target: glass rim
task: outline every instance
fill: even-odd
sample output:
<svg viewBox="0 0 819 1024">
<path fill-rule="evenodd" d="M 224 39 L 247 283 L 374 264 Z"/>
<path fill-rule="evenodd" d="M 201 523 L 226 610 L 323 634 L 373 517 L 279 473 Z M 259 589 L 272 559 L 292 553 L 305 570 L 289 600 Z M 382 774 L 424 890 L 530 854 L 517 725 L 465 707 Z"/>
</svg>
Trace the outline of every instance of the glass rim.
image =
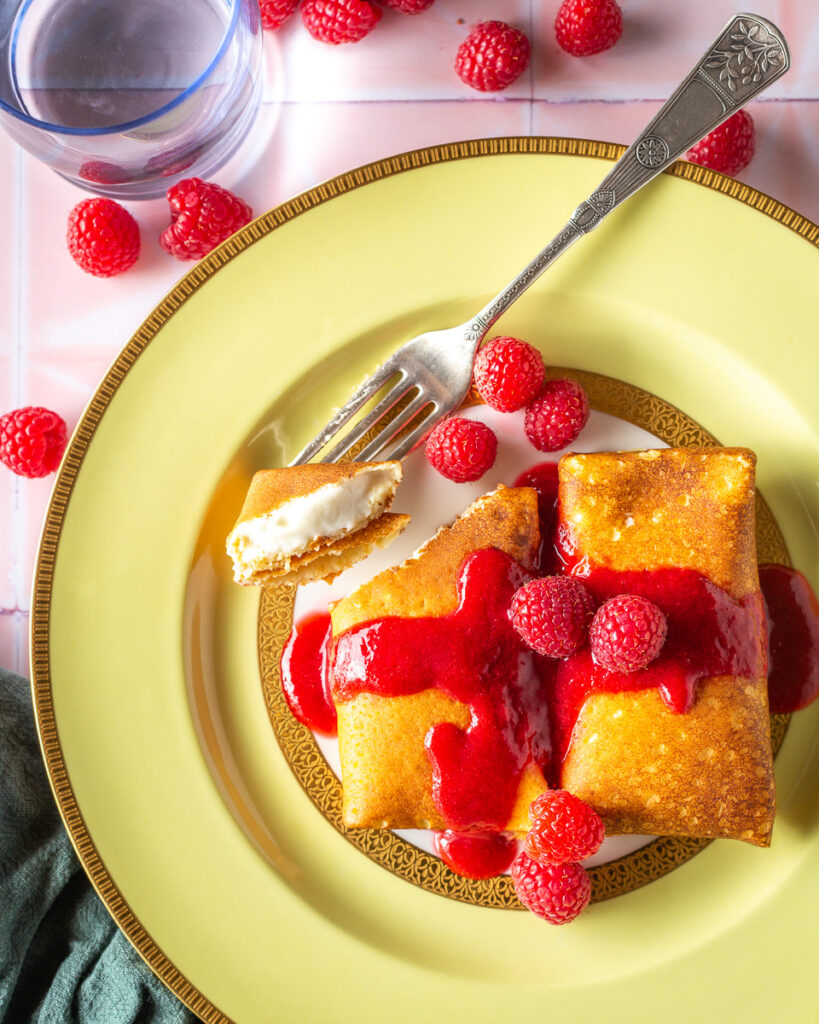
<svg viewBox="0 0 819 1024">
<path fill-rule="evenodd" d="M 57 125 L 31 116 L 10 105 L 0 97 L 0 109 L 30 127 L 53 133 L 71 136 L 93 137 L 124 133 L 143 126 L 175 109 L 198 90 L 222 59 L 235 32 L 239 13 L 243 0 L 226 0 L 232 7 L 231 17 L 217 51 L 205 69 L 174 99 L 137 119 L 101 128 L 83 128 Z M 11 44 L 11 65 L 14 66 L 14 54 L 21 22 L 27 10 L 35 0 L 26 0 L 15 17 L 15 24 Z"/>
</svg>

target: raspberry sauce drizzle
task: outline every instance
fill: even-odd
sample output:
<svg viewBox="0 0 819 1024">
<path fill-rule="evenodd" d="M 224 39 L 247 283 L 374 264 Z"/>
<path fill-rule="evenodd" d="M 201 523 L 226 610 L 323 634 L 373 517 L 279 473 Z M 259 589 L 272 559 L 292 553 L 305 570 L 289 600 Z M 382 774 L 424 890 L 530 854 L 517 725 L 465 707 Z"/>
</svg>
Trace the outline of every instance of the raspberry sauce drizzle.
<svg viewBox="0 0 819 1024">
<path fill-rule="evenodd" d="M 426 736 L 426 746 L 433 770 L 433 802 L 453 829 L 477 825 L 501 830 L 510 818 L 522 772 L 530 761 L 545 766 L 549 759 L 548 709 L 533 652 L 527 650 L 512 628 L 507 611 L 514 591 L 531 577 L 513 559 L 496 549 L 483 549 L 467 557 L 458 578 L 459 607 L 452 614 L 440 617 L 386 618 L 354 627 L 336 639 L 333 669 L 333 694 L 336 702 L 348 701 L 364 692 L 394 697 L 434 688 L 469 706 L 472 720 L 466 731 L 446 722 L 433 726 Z"/>
<path fill-rule="evenodd" d="M 540 545 L 538 555 L 538 575 L 553 575 L 559 573 L 561 564 L 555 544 L 555 538 L 557 534 L 558 508 L 558 462 L 544 462 L 533 466 L 519 475 L 514 483 L 513 487 L 532 487 L 537 491 L 540 534 Z"/>
<path fill-rule="evenodd" d="M 768 681 L 769 705 L 772 713 L 791 713 L 806 707 L 819 695 L 819 603 L 805 577 L 796 570 L 777 564 L 766 564 L 759 567 L 760 582 L 764 598 L 768 627 L 769 672 Z"/>
<path fill-rule="evenodd" d="M 310 729 L 331 736 L 337 735 L 337 719 L 335 707 L 331 700 L 329 681 L 329 649 L 331 638 L 331 621 L 328 613 L 314 613 L 303 618 L 296 623 L 282 652 L 280 668 L 283 693 L 294 716 Z"/>
<path fill-rule="evenodd" d="M 585 699 L 592 694 L 657 689 L 665 704 L 675 713 L 685 713 L 695 701 L 698 684 L 705 678 L 725 675 L 756 679 L 766 675 L 766 654 L 764 644 L 764 609 L 759 592 L 738 601 L 694 570 L 669 568 L 646 571 L 618 572 L 601 568 L 590 569 L 582 562 L 582 580 L 593 595 L 597 607 L 613 596 L 626 593 L 646 597 L 663 611 L 668 621 L 668 637 L 658 657 L 642 670 L 631 673 L 609 672 L 594 662 L 587 645 L 564 660 L 541 659 L 541 669 L 547 681 L 552 720 L 552 739 L 555 768 L 561 764 L 567 753 L 574 727 Z"/>
</svg>

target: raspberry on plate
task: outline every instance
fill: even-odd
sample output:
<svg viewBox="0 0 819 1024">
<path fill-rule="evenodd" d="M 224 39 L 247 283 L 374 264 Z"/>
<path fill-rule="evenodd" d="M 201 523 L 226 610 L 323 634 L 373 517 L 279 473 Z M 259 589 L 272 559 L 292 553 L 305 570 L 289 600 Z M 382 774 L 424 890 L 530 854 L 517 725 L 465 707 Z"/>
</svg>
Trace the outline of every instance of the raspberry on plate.
<svg viewBox="0 0 819 1024">
<path fill-rule="evenodd" d="M 382 0 L 383 3 L 405 14 L 414 15 L 422 12 L 431 6 L 434 0 Z"/>
<path fill-rule="evenodd" d="M 560 864 L 581 861 L 597 852 L 605 836 L 605 828 L 602 820 L 595 810 L 578 797 L 564 790 L 549 790 L 533 801 L 529 813 L 533 823 L 525 838 L 525 852 L 533 859 L 542 864 Z"/>
<path fill-rule="evenodd" d="M 503 90 L 513 83 L 527 68 L 530 60 L 530 45 L 527 36 L 519 30 L 501 21 L 488 21 L 477 24 L 460 46 L 456 54 L 455 71 L 465 83 L 478 91 L 490 92 Z"/>
<path fill-rule="evenodd" d="M 302 20 L 307 31 L 317 40 L 333 45 L 359 41 L 371 32 L 383 15 L 381 8 L 364 0 L 304 0 L 301 7 Z"/>
<path fill-rule="evenodd" d="M 489 427 L 481 422 L 458 417 L 451 417 L 444 420 L 433 429 L 426 441 L 426 456 L 430 464 L 442 475 L 455 482 L 470 482 L 479 479 L 494 463 L 497 450 L 497 437 Z"/>
<path fill-rule="evenodd" d="M 661 651 L 667 635 L 667 620 L 662 610 L 646 598 L 637 595 L 623 594 L 607 600 L 596 612 L 589 630 L 591 651 L 595 662 L 608 671 L 627 673 L 635 672 L 647 666 Z"/>
<path fill-rule="evenodd" d="M 519 588 L 513 597 L 511 605 L 511 622 L 516 631 L 529 646 L 542 655 L 554 658 L 566 657 L 576 650 L 594 613 L 593 599 L 584 585 L 576 578 L 564 576 L 550 576 L 534 580 Z"/>
<path fill-rule="evenodd" d="M 264 29 L 277 30 L 286 22 L 299 6 L 300 0 L 260 0 L 261 21 Z"/>
<path fill-rule="evenodd" d="M 589 903 L 591 895 L 591 882 L 589 876 L 580 864 L 541 864 L 533 860 L 523 850 L 513 863 L 510 872 L 517 896 L 526 908 L 550 923 L 558 925 L 570 922 L 580 914 Z"/>
<path fill-rule="evenodd" d="M 480 349 L 475 360 L 473 372 L 474 383 L 482 399 L 492 408 L 502 412 L 511 412 L 522 408 L 532 402 L 541 390 L 544 376 L 544 363 L 540 352 L 529 343 L 513 337 L 501 336 L 492 339 Z"/>
<path fill-rule="evenodd" d="M 181 260 L 201 259 L 252 219 L 252 209 L 234 194 L 218 185 L 194 177 L 182 180 L 168 189 L 166 194 L 171 210 L 172 224 L 160 235 L 160 245 L 165 251 Z"/>
<path fill-rule="evenodd" d="M 61 459 L 67 443 L 67 431 L 65 422 L 58 414 L 43 407 L 23 407 L 0 416 L 0 460 L 16 474 L 31 478 L 43 477 L 55 471 Z"/>
<path fill-rule="evenodd" d="M 128 211 L 112 199 L 104 198 L 85 199 L 75 206 L 69 214 L 67 228 L 67 245 L 72 258 L 85 271 L 95 276 L 106 277 L 114 276 L 130 268 L 137 259 L 140 251 L 140 232 L 136 221 Z"/>
<path fill-rule="evenodd" d="M 531 442 L 539 451 L 550 452 L 561 450 L 574 441 L 588 420 L 590 410 L 587 397 L 582 387 L 570 379 L 561 378 L 547 382 L 536 399 L 528 407 L 524 422 L 524 431 Z"/>
<path fill-rule="evenodd" d="M 622 35 L 622 12 L 615 0 L 564 0 L 558 11 L 555 22 L 555 30 L 557 41 L 563 50 L 573 56 L 589 56 L 603 51 L 613 46 Z"/>
<path fill-rule="evenodd" d="M 755 151 L 755 127 L 751 115 L 744 109 L 735 113 L 691 148 L 685 157 L 690 161 L 731 176 L 736 175 L 750 163 Z"/>
</svg>

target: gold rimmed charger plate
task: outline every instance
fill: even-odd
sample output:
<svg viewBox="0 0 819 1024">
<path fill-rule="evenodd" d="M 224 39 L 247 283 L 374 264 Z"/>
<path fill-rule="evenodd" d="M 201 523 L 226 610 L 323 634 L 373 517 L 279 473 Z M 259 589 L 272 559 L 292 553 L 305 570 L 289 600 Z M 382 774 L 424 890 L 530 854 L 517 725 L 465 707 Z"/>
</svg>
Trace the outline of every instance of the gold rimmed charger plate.
<svg viewBox="0 0 819 1024">
<path fill-rule="evenodd" d="M 465 318 L 544 243 L 620 148 L 564 139 L 500 139 L 435 148 L 384 161 L 333 180 L 258 219 L 191 271 L 144 323 L 109 372 L 77 429 L 55 487 L 40 547 L 32 619 L 32 678 L 41 739 L 57 800 L 85 867 L 117 921 L 160 976 L 207 1021 L 410 1021 L 420 1012 L 482 1020 L 547 1012 L 557 1019 L 605 1013 L 609 1020 L 731 1016 L 740 992 L 759 1015 L 799 1014 L 816 994 L 811 939 L 819 882 L 816 710 L 795 716 L 776 764 L 780 810 L 770 851 L 720 841 L 654 884 L 597 905 L 569 928 L 549 929 L 534 918 L 442 898 L 380 868 L 331 828 L 295 779 L 269 725 L 256 659 L 258 596 L 230 586 L 222 546 L 251 471 L 282 462 L 324 423 L 329 412 L 400 339 Z M 816 357 L 812 296 L 819 228 L 767 197 L 699 168 L 682 164 L 621 210 L 545 275 L 499 326 L 543 345 L 550 362 L 616 378 L 670 403 L 725 444 L 746 444 L 759 453 L 759 484 L 795 563 L 816 580 Z"/>
</svg>

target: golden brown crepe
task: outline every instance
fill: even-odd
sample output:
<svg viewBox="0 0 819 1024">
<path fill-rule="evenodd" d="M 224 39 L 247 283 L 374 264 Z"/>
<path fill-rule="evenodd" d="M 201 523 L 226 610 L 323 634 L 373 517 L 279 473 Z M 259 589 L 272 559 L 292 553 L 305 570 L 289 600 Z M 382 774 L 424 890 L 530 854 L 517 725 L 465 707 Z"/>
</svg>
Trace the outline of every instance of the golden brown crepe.
<svg viewBox="0 0 819 1024">
<path fill-rule="evenodd" d="M 432 688 L 411 695 L 388 697 L 363 692 L 350 701 L 337 703 L 339 743 L 343 785 L 343 819 L 351 827 L 446 828 L 446 824 L 433 803 L 431 766 L 423 741 L 431 726 L 448 720 L 465 730 L 471 721 L 469 707 Z M 501 487 L 477 500 L 454 524 L 443 528 L 409 560 L 382 573 L 331 608 L 334 638 L 355 625 L 389 616 L 414 617 L 447 616 L 458 607 L 457 580 L 462 563 L 471 553 L 490 547 L 505 552 L 526 567 L 534 567 L 539 541 L 537 498 L 534 489 Z M 530 764 L 522 777 L 508 830 L 523 831 L 529 827 L 528 810 L 530 802 L 547 788 L 540 769 Z"/>
<path fill-rule="evenodd" d="M 402 476 L 402 468 L 399 462 L 380 463 L 312 464 L 259 471 L 252 478 L 241 512 L 226 542 L 226 551 L 233 561 L 235 581 L 243 586 L 309 582 L 320 579 L 330 580 L 376 548 L 384 547 L 407 526 L 410 516 L 387 512 Z"/>
<path fill-rule="evenodd" d="M 769 845 L 775 810 L 775 793 L 769 727 L 766 679 L 722 676 L 702 680 L 694 706 L 683 715 L 669 710 L 656 690 L 591 695 L 582 706 L 562 770 L 561 785 L 594 806 L 604 819 L 608 832 L 738 838 L 759 846 Z M 677 567 L 697 570 L 738 600 L 758 592 L 754 523 L 754 454 L 748 450 L 714 448 L 566 455 L 559 463 L 561 524 L 572 533 L 580 558 L 617 571 Z M 757 640 L 764 647 L 764 632 Z"/>
</svg>

